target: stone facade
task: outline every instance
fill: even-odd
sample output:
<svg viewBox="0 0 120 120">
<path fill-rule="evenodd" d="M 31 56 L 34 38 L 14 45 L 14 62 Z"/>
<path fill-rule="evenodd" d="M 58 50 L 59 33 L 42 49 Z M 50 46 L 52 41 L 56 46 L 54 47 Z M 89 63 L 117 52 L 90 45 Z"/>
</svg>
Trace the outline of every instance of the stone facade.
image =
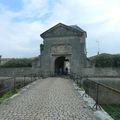
<svg viewBox="0 0 120 120">
<path fill-rule="evenodd" d="M 68 26 L 61 23 L 60 23 L 41 34 L 42 39 L 43 37 L 43 42 L 44 48 L 40 56 L 40 67 L 43 74 L 49 75 L 51 74 L 55 75 L 60 69 L 63 71 L 65 71 L 65 62 L 67 67 L 69 63 L 69 65 L 68 69 L 70 73 L 75 73 L 79 74 L 84 67 L 86 67 L 87 63 L 86 54 L 86 41 L 87 33 L 83 30 L 77 26 Z M 66 62 L 67 60 L 67 64 Z"/>
</svg>

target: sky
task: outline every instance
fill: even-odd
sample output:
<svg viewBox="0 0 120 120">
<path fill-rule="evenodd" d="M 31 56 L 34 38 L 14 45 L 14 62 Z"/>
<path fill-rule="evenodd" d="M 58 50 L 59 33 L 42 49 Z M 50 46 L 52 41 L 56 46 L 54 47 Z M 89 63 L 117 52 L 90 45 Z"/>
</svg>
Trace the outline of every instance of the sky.
<svg viewBox="0 0 120 120">
<path fill-rule="evenodd" d="M 40 38 L 40 34 L 58 23 L 62 23 L 68 25 L 77 25 L 81 28 L 85 30 L 87 33 L 86 45 L 87 51 L 87 56 L 92 56 L 97 54 L 98 49 L 100 53 L 104 53 L 119 54 L 120 52 L 120 0 L 0 0 L 0 55 L 2 55 L 2 57 L 10 58 L 17 57 L 15 58 L 22 57 L 34 57 L 39 55 L 40 53 L 39 47 L 43 40 L 44 39 Z"/>
</svg>

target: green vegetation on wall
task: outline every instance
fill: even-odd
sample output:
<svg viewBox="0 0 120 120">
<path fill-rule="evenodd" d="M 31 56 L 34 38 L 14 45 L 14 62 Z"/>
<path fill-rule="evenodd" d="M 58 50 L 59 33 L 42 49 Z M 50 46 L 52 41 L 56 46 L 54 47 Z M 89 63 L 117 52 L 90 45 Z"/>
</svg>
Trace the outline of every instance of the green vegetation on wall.
<svg viewBox="0 0 120 120">
<path fill-rule="evenodd" d="M 20 59 L 12 59 L 4 64 L 0 66 L 3 67 L 8 68 L 21 67 L 32 67 L 32 59 L 22 58 Z"/>
<path fill-rule="evenodd" d="M 40 44 L 40 50 L 41 54 L 44 49 L 44 44 Z"/>
<path fill-rule="evenodd" d="M 95 67 L 120 67 L 120 55 L 114 55 L 108 54 L 102 53 L 104 54 L 97 55 L 89 58 L 95 65 Z"/>
</svg>

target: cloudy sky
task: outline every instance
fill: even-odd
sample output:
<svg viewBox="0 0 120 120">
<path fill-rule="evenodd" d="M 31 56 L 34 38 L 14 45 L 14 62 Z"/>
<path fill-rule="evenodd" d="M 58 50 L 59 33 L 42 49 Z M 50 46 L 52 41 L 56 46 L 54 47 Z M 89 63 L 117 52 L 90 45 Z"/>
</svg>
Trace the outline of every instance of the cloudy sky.
<svg viewBox="0 0 120 120">
<path fill-rule="evenodd" d="M 40 38 L 40 34 L 51 27 L 60 22 L 69 25 L 74 25 L 74 24 L 79 26 L 86 31 L 88 36 L 86 42 L 87 40 L 87 48 L 88 56 L 91 56 L 96 54 L 98 50 L 98 42 L 96 41 L 99 41 L 100 51 L 102 53 L 110 53 L 115 54 L 120 53 L 120 0 L 0 0 L 0 54 L 4 57 L 31 57 L 39 55 L 39 44 L 42 43 L 42 39 Z"/>
</svg>

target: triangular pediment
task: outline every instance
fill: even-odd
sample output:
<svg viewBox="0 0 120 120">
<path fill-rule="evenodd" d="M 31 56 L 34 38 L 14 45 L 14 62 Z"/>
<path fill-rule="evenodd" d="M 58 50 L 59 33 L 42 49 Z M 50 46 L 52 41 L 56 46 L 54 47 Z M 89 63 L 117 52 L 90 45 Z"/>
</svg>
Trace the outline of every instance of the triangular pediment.
<svg viewBox="0 0 120 120">
<path fill-rule="evenodd" d="M 60 23 L 56 25 L 43 33 L 41 35 L 42 38 L 56 37 L 72 36 L 78 35 L 81 36 L 82 35 L 84 31 L 81 31 L 70 26 L 65 25 L 61 23 Z"/>
</svg>

